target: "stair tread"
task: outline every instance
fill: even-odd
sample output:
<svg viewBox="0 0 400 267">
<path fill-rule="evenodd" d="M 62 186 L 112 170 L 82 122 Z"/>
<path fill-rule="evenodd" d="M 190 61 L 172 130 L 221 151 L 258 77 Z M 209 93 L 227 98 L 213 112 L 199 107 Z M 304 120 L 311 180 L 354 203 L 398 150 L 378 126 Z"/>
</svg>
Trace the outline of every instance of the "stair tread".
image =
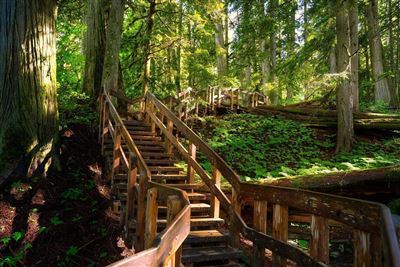
<svg viewBox="0 0 400 267">
<path fill-rule="evenodd" d="M 224 219 L 218 218 L 191 218 L 191 226 L 195 226 L 193 227 L 200 226 L 219 226 L 224 223 Z M 158 219 L 157 221 L 159 225 L 165 225 L 167 222 L 167 220 L 165 219 Z"/>
<path fill-rule="evenodd" d="M 195 192 L 193 193 L 187 193 L 187 196 L 190 198 L 188 199 L 195 200 L 204 200 L 208 197 L 204 194 Z"/>
<path fill-rule="evenodd" d="M 229 235 L 227 235 L 218 230 L 212 229 L 214 230 L 197 230 L 191 231 L 185 241 L 185 243 L 189 244 L 196 243 L 218 242 L 225 242 L 229 240 Z"/>
<path fill-rule="evenodd" d="M 123 123 L 126 125 L 131 125 L 129 126 L 133 125 L 144 126 L 148 126 L 148 124 L 144 123 L 146 122 L 135 120 L 123 120 Z"/>
<path fill-rule="evenodd" d="M 167 166 L 149 166 L 149 170 L 152 171 L 183 171 L 184 169 L 179 167 Z"/>
<path fill-rule="evenodd" d="M 235 258 L 240 258 L 242 254 L 240 250 L 229 247 L 196 247 L 192 248 L 183 248 L 182 262 L 184 263 L 199 262 L 203 262 L 221 260 L 231 260 Z"/>
</svg>

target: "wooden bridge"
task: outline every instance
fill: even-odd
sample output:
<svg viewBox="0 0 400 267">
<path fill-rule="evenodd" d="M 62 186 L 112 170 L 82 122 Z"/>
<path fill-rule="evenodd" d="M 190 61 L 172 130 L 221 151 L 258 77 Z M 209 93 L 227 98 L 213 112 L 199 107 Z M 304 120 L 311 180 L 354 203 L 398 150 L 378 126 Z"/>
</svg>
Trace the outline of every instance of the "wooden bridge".
<svg viewBox="0 0 400 267">
<path fill-rule="evenodd" d="M 349 232 L 353 247 L 354 266 L 400 266 L 400 252 L 389 208 L 381 204 L 302 190 L 278 187 L 257 185 L 240 181 L 239 176 L 197 135 L 168 108 L 151 93 L 147 93 L 144 99 L 130 103 L 141 107 L 136 113 L 124 117 L 120 116 L 113 103 L 113 96 L 105 93 L 100 100 L 100 130 L 99 137 L 103 153 L 111 159 L 111 182 L 119 201 L 121 216 L 127 232 L 127 240 L 131 240 L 137 254 L 114 263 L 110 266 L 266 266 L 271 261 L 272 266 L 284 266 L 288 264 L 300 266 L 329 266 L 330 237 L 337 225 Z M 309 249 L 304 250 L 291 243 L 292 227 L 299 224 L 306 225 L 310 242 Z M 212 173 L 208 173 L 198 161 L 199 157 L 212 165 Z M 221 178 L 231 185 L 232 192 L 228 193 L 221 189 Z M 244 207 L 252 207 L 253 218 L 242 217 Z M 185 161 L 184 166 L 176 167 L 178 161 Z"/>
</svg>

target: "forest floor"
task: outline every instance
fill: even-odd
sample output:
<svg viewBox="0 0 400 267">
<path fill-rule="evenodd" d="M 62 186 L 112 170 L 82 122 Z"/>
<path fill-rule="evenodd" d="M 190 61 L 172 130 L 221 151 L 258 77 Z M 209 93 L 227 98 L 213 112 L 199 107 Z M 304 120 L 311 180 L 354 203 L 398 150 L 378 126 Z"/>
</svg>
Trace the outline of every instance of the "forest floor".
<svg viewBox="0 0 400 267">
<path fill-rule="evenodd" d="M 97 140 L 97 133 L 88 126 L 74 125 L 62 133 L 61 159 L 62 171 L 49 171 L 47 177 L 34 177 L 15 181 L 7 188 L 3 189 L 0 198 L 0 266 L 103 266 L 120 259 L 123 248 L 118 247 L 118 242 L 121 232 L 118 223 L 118 218 L 111 210 L 110 190 L 102 180 L 102 159 Z"/>
</svg>

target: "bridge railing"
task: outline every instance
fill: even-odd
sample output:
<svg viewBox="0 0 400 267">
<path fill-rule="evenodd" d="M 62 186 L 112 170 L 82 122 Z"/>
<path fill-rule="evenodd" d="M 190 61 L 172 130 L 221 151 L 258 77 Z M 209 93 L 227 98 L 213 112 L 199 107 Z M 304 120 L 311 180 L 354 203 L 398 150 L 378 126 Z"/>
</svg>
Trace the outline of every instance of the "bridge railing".
<svg viewBox="0 0 400 267">
<path fill-rule="evenodd" d="M 157 266 L 161 264 L 170 264 L 175 262 L 175 256 L 177 257 L 176 261 L 180 261 L 179 256 L 180 246 L 189 233 L 190 225 L 190 206 L 188 198 L 184 191 L 174 188 L 167 187 L 163 185 L 151 182 L 151 173 L 145 161 L 118 113 L 109 94 L 105 93 L 100 97 L 100 133 L 99 135 L 102 147 L 102 152 L 104 155 L 106 135 L 109 134 L 112 140 L 113 150 L 111 172 L 112 185 L 113 183 L 114 175 L 121 172 L 121 167 L 125 170 L 127 182 L 127 200 L 125 212 L 125 226 L 128 231 L 131 222 L 136 221 L 135 250 L 138 251 L 146 250 L 114 264 L 113 266 Z M 157 222 L 157 205 L 167 205 L 167 227 L 156 238 Z M 126 150 L 123 149 L 122 143 L 126 144 Z"/>
<path fill-rule="evenodd" d="M 208 187 L 211 194 L 211 210 L 213 216 L 219 217 L 220 204 L 229 217 L 232 246 L 240 246 L 240 237 L 251 241 L 253 245 L 253 254 L 252 261 L 255 266 L 262 266 L 265 260 L 264 255 L 265 249 L 269 249 L 273 255 L 273 266 L 285 266 L 288 259 L 302 266 L 327 266 L 329 262 L 329 220 L 334 220 L 348 227 L 354 234 L 353 242 L 354 246 L 354 266 L 400 266 L 400 253 L 390 212 L 386 206 L 375 203 L 319 193 L 304 190 L 258 185 L 241 182 L 239 177 L 223 159 L 210 148 L 207 144 L 160 101 L 153 95 L 148 92 L 145 97 L 146 104 L 145 113 L 146 121 L 151 124 L 153 129 L 159 128 L 164 137 L 167 150 L 172 154 L 172 147 L 176 148 L 188 165 L 188 182 L 193 184 L 195 172 Z M 310 214 L 311 218 L 310 234 L 312 238 L 309 254 L 298 248 L 288 243 L 289 207 Z M 244 199 L 252 201 L 254 208 L 254 215 L 253 228 L 249 227 L 241 216 L 241 210 Z M 197 152 L 201 152 L 212 164 L 212 176 L 205 171 L 196 159 Z M 231 199 L 220 189 L 221 175 L 232 185 L 232 197 Z M 272 208 L 272 232 L 267 234 L 267 221 L 268 207 Z M 173 131 L 174 127 L 179 135 L 178 139 Z"/>
</svg>

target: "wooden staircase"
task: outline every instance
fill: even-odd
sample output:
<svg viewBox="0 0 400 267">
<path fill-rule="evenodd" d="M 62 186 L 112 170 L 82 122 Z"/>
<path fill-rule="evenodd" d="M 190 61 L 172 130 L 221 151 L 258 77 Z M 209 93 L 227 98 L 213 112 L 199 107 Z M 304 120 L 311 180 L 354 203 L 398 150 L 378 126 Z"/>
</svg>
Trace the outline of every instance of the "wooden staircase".
<svg viewBox="0 0 400 267">
<path fill-rule="evenodd" d="M 348 241 L 353 243 L 353 266 L 400 266 L 400 252 L 390 212 L 386 206 L 371 202 L 297 189 L 254 184 L 243 182 L 224 160 L 169 109 L 152 94 L 148 92 L 139 104 L 140 109 L 127 120 L 122 119 L 115 108 L 109 94 L 105 93 L 100 99 L 100 123 L 99 140 L 102 145 L 102 153 L 110 158 L 111 172 L 111 183 L 117 199 L 115 207 L 121 214 L 121 223 L 125 226 L 128 242 L 132 234 L 136 254 L 111 264 L 112 267 L 149 266 L 246 266 L 265 266 L 268 254 L 273 267 L 288 267 L 289 260 L 298 266 L 317 267 L 329 267 L 332 227 L 338 226 L 351 232 Z M 305 249 L 295 245 L 291 237 L 293 224 L 301 223 L 309 241 L 309 247 Z M 207 173 L 196 158 L 200 153 L 211 164 L 212 174 Z M 230 199 L 221 188 L 222 176 L 233 190 Z M 253 209 L 253 218 L 242 217 L 244 202 Z M 220 205 L 225 217 L 220 216 Z"/>
<path fill-rule="evenodd" d="M 243 253 L 238 249 L 230 247 L 229 231 L 224 228 L 225 220 L 211 214 L 210 195 L 204 191 L 204 184 L 200 183 L 189 183 L 189 175 L 185 168 L 175 166 L 178 161 L 173 153 L 168 153 L 166 150 L 165 142 L 157 131 L 152 131 L 151 125 L 142 120 L 125 120 L 124 124 L 138 148 L 151 172 L 151 180 L 160 183 L 186 191 L 188 197 L 190 201 L 191 214 L 189 235 L 183 244 L 182 263 L 186 266 L 246 266 Z M 127 185 L 126 174 L 116 174 L 113 180 L 113 183 L 119 202 L 117 206 L 122 206 L 117 209 L 125 214 L 126 207 Z M 158 213 L 157 228 L 159 233 L 166 227 L 167 223 L 166 215 L 167 208 L 164 206 L 158 206 Z M 113 150 L 113 143 L 110 135 L 105 141 L 105 155 L 112 160 Z M 122 141 L 122 148 L 127 147 Z"/>
</svg>

